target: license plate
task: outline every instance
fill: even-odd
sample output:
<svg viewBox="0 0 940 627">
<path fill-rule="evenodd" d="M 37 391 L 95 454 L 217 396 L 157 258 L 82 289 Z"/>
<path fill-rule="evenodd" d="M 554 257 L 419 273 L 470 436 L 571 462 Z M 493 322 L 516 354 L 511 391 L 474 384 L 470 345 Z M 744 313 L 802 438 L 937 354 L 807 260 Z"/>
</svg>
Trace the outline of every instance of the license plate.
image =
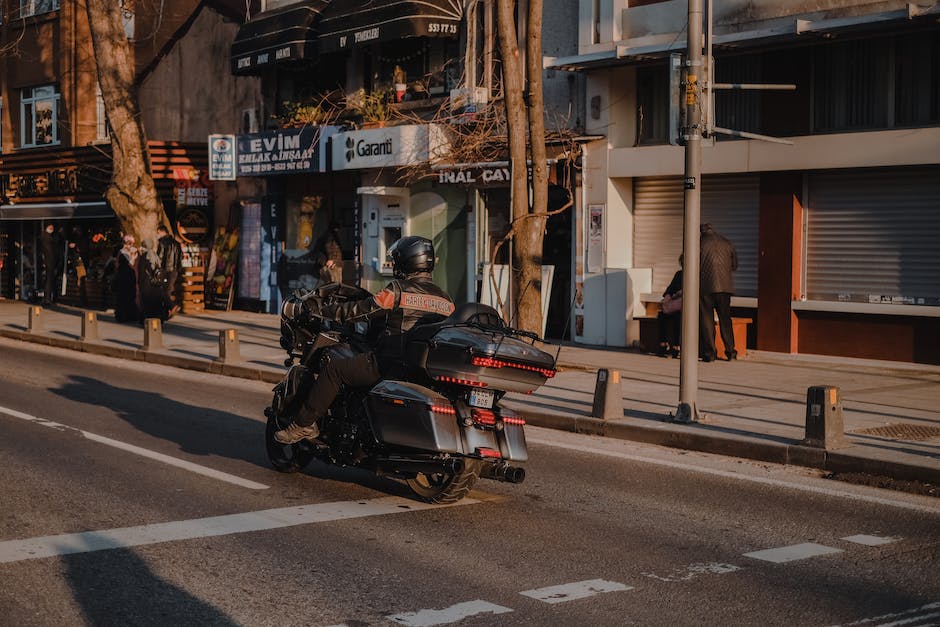
<svg viewBox="0 0 940 627">
<path fill-rule="evenodd" d="M 474 407 L 489 409 L 493 407 L 495 396 L 494 392 L 486 390 L 471 390 L 469 398 L 469 404 Z"/>
</svg>

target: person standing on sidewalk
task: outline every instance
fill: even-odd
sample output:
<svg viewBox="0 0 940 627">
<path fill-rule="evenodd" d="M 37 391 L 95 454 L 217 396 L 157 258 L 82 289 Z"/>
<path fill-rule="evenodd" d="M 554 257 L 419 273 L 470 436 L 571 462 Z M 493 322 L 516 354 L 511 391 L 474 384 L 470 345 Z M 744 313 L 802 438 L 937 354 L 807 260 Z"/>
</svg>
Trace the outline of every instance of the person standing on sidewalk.
<svg viewBox="0 0 940 627">
<path fill-rule="evenodd" d="M 737 358 L 734 342 L 730 302 L 734 289 L 732 272 L 737 270 L 738 264 L 735 246 L 730 240 L 718 233 L 709 222 L 700 226 L 700 256 L 701 260 L 700 279 L 700 358 L 706 362 L 714 361 L 717 357 L 714 317 L 717 315 L 721 337 L 725 347 L 727 360 L 731 361 Z"/>
<path fill-rule="evenodd" d="M 45 269 L 45 277 L 43 297 L 43 305 L 50 305 L 56 300 L 55 295 L 62 262 L 61 242 L 55 231 L 55 225 L 49 222 L 40 237 L 40 244 L 42 255 L 42 259 Z"/>
<path fill-rule="evenodd" d="M 158 241 L 157 252 L 160 262 L 163 275 L 163 296 L 169 316 L 173 316 L 179 309 L 179 302 L 177 296 L 177 282 L 182 269 L 182 254 L 181 245 L 169 232 L 166 226 L 161 224 L 157 228 Z"/>
</svg>

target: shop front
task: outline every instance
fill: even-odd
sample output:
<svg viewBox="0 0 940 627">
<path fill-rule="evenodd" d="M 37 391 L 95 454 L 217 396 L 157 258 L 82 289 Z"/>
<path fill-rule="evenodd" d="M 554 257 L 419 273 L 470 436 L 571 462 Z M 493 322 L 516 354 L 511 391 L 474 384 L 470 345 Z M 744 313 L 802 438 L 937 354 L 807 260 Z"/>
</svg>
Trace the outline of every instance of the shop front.
<svg viewBox="0 0 940 627">
<path fill-rule="evenodd" d="M 418 235 L 430 238 L 434 242 L 437 260 L 433 279 L 458 302 L 475 301 L 476 291 L 471 277 L 475 262 L 472 254 L 475 228 L 473 206 L 465 190 L 454 186 L 440 185 L 429 169 L 429 156 L 437 153 L 443 139 L 438 128 L 433 125 L 408 125 L 337 133 L 332 139 L 332 168 L 334 172 L 357 172 L 362 183 L 355 189 L 362 217 L 357 221 L 359 238 L 358 246 L 362 261 L 361 278 L 363 287 L 370 290 L 379 290 L 394 276 L 387 255 L 388 248 L 403 236 Z"/>
</svg>

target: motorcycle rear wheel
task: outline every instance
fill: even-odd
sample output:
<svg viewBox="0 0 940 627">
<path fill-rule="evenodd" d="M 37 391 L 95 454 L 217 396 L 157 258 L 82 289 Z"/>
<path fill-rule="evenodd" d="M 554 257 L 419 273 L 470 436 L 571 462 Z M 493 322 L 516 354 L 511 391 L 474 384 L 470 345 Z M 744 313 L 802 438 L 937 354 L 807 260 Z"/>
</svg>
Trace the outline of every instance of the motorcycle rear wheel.
<svg viewBox="0 0 940 627">
<path fill-rule="evenodd" d="M 406 484 L 419 498 L 429 503 L 442 504 L 451 504 L 459 501 L 470 492 L 480 475 L 482 468 L 482 461 L 466 459 L 464 463 L 462 469 L 456 472 L 420 473 L 413 479 L 406 479 Z"/>
<path fill-rule="evenodd" d="M 304 441 L 293 444 L 285 445 L 274 439 L 274 432 L 287 426 L 279 424 L 277 417 L 272 416 L 267 419 L 265 434 L 265 441 L 267 454 L 270 462 L 275 469 L 283 473 L 293 473 L 303 469 L 313 460 L 314 453 Z"/>
</svg>

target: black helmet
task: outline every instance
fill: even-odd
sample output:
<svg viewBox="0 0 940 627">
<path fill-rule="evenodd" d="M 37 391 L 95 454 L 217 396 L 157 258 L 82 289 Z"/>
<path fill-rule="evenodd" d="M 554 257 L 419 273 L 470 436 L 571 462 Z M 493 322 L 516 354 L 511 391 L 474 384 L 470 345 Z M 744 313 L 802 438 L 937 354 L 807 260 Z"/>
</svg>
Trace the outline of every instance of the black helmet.
<svg viewBox="0 0 940 627">
<path fill-rule="evenodd" d="M 421 272 L 431 272 L 435 264 L 435 255 L 432 241 L 426 238 L 418 236 L 408 236 L 397 241 L 388 249 L 388 254 L 391 259 L 395 276 L 402 277 Z"/>
</svg>

